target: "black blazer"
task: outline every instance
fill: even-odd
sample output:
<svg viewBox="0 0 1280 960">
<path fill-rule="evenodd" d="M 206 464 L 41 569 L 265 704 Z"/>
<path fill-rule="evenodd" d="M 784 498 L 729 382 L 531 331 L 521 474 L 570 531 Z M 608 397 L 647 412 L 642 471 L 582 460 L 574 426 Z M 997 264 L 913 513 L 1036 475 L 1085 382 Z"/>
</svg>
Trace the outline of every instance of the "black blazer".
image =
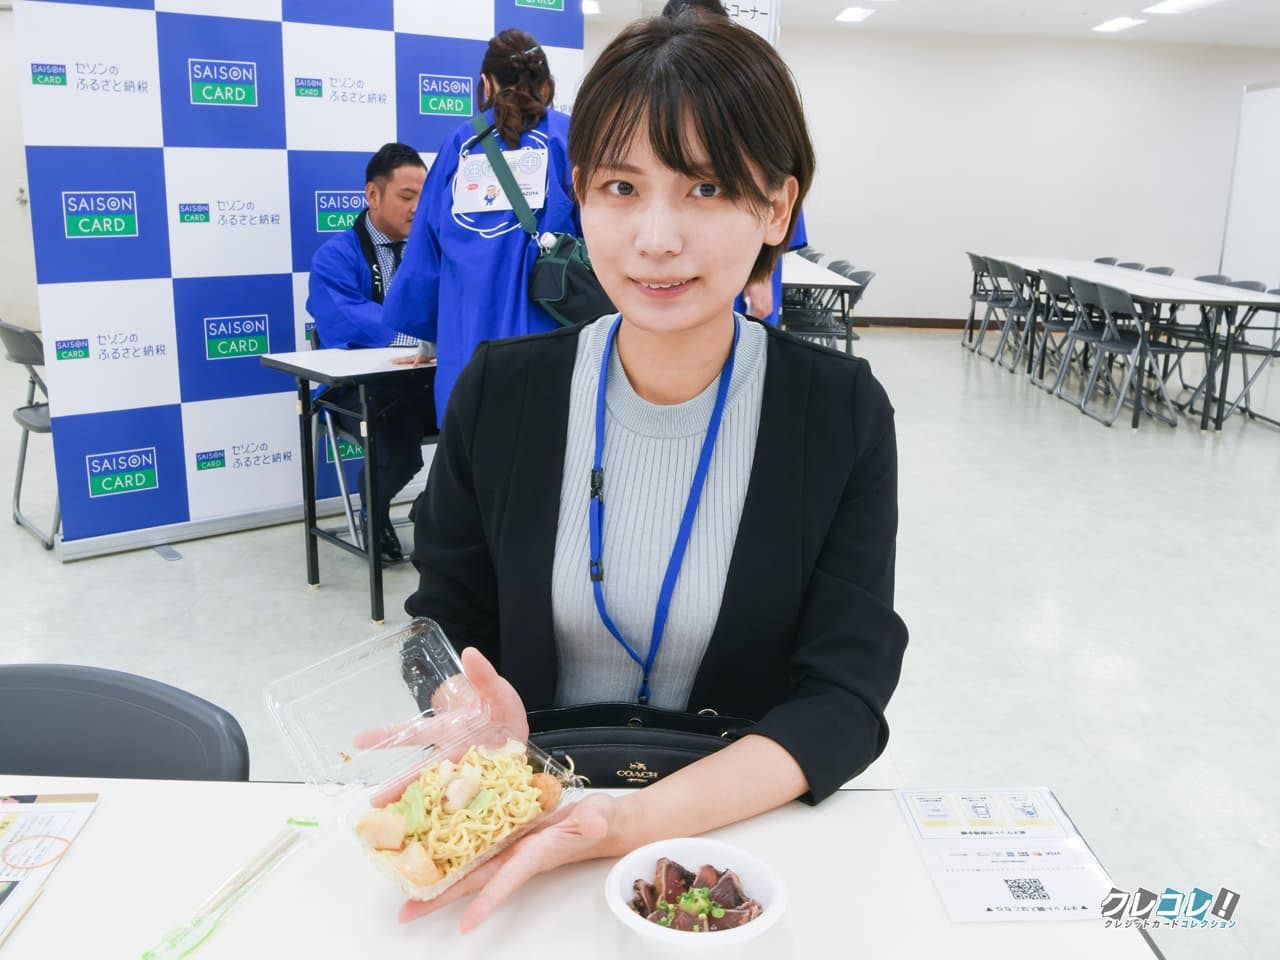
<svg viewBox="0 0 1280 960">
<path fill-rule="evenodd" d="M 889 732 L 882 712 L 898 681 L 908 631 L 892 608 L 897 517 L 895 439 L 892 407 L 866 361 L 817 347 L 765 326 L 769 334 L 761 419 L 752 471 L 716 626 L 693 686 L 688 707 L 758 720 L 753 732 L 773 739 L 790 752 L 807 776 L 811 800 L 820 800 L 868 766 L 883 750 Z M 565 328 L 549 333 L 481 344 L 458 380 L 447 409 L 429 481 L 416 515 L 414 562 L 420 573 L 420 587 L 405 603 L 407 613 L 437 620 L 457 647 L 477 646 L 515 687 L 529 710 L 554 706 L 558 672 L 552 613 L 551 582 L 572 374 L 580 328 Z"/>
</svg>

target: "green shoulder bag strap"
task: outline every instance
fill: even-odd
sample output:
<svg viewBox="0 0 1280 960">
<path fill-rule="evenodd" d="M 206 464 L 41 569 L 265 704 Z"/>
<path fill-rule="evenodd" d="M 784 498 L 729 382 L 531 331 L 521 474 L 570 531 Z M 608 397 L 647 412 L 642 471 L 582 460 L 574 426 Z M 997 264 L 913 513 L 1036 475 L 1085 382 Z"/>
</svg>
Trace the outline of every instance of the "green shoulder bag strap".
<svg viewBox="0 0 1280 960">
<path fill-rule="evenodd" d="M 477 141 L 481 145 L 493 171 L 522 227 L 535 242 L 539 242 L 539 234 L 535 217 L 515 179 L 497 144 L 495 126 L 486 123 L 484 116 L 482 114 L 471 117 L 470 124 L 477 134 Z"/>
</svg>

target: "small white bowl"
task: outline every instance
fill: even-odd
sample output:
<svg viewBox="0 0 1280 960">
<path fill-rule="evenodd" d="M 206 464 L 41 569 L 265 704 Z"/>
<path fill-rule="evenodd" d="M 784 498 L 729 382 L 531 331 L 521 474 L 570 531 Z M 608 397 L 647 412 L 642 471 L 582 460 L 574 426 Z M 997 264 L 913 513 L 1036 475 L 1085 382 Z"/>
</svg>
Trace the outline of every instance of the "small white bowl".
<svg viewBox="0 0 1280 960">
<path fill-rule="evenodd" d="M 605 897 L 609 908 L 622 925 L 635 933 L 646 947 L 665 956 L 673 952 L 697 955 L 740 949 L 749 941 L 756 939 L 778 923 L 786 910 L 787 888 L 777 873 L 749 852 L 719 840 L 695 837 L 664 840 L 641 847 L 622 857 L 609 872 L 605 884 Z M 764 910 L 758 918 L 732 929 L 701 934 L 665 928 L 642 917 L 629 906 L 634 895 L 633 886 L 635 879 L 653 880 L 657 861 L 664 857 L 673 860 L 693 873 L 704 864 L 711 864 L 720 870 L 731 869 L 739 876 L 745 895 L 758 901 Z"/>
</svg>

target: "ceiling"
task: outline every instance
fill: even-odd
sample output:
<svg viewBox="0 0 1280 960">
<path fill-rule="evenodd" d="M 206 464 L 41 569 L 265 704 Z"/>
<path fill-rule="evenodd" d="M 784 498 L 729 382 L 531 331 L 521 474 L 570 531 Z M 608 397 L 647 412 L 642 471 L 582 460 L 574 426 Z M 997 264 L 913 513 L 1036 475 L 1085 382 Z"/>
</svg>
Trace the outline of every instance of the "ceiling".
<svg viewBox="0 0 1280 960">
<path fill-rule="evenodd" d="M 1026 35 L 1125 41 L 1280 47 L 1280 0 L 1230 0 L 1179 15 L 1144 14 L 1140 11 L 1157 0 L 891 0 L 776 0 L 782 7 L 781 29 L 784 35 L 788 30 L 869 31 L 915 31 Z M 600 0 L 601 14 L 588 20 L 596 22 L 622 22 L 659 12 L 664 0 Z M 1092 33 L 1095 25 L 1123 15 L 1147 20 L 1147 24 L 1115 34 Z M 834 15 L 850 5 L 874 8 L 876 13 L 860 24 L 837 23 Z"/>
</svg>

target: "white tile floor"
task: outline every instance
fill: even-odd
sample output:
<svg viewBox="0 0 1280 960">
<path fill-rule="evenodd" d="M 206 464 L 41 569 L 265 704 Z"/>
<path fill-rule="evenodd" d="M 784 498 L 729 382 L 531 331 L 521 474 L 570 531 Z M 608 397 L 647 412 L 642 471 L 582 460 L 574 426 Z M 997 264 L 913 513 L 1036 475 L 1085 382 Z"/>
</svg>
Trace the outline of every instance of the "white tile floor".
<svg viewBox="0 0 1280 960">
<path fill-rule="evenodd" d="M 1275 808 L 1280 701 L 1271 691 L 1280 672 L 1280 580 L 1280 430 L 1235 418 L 1220 435 L 1201 435 L 1194 425 L 1105 428 L 1016 377 L 960 349 L 955 333 L 872 330 L 858 345 L 888 389 L 898 412 L 902 513 L 897 602 L 912 634 L 899 690 L 889 710 L 893 735 L 885 756 L 861 779 L 866 786 L 1050 785 L 1121 888 L 1232 888 L 1242 895 L 1236 931 L 1158 931 L 1154 939 L 1170 960 L 1268 958 L 1280 955 L 1280 827 Z M 250 741 L 254 778 L 295 779 L 294 769 L 262 705 L 261 688 L 268 680 L 375 632 L 367 620 L 365 571 L 353 557 L 321 547 L 322 588 L 305 586 L 301 531 L 291 525 L 178 544 L 181 560 L 167 561 L 151 550 L 60 565 L 19 527 L 0 524 L 4 614 L 0 661 L 78 661 L 148 674 L 222 703 L 240 719 Z M 41 518 L 52 504 L 49 444 L 37 437 L 30 455 L 29 508 Z M 414 583 L 404 565 L 386 574 L 390 617 Z M 23 390 L 20 369 L 0 363 L 0 397 L 7 412 Z M 0 428 L 0 473 L 6 497 L 13 467 L 16 427 Z M 1280 411 L 1280 373 L 1269 381 L 1269 412 Z"/>
</svg>

